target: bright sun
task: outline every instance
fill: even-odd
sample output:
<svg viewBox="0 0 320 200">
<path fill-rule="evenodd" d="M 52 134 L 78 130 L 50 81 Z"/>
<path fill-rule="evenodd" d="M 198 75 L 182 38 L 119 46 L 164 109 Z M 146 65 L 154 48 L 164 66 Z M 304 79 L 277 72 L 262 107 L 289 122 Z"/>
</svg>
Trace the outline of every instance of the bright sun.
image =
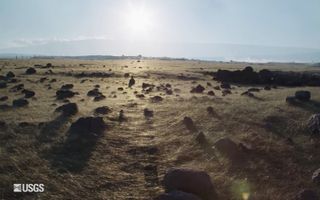
<svg viewBox="0 0 320 200">
<path fill-rule="evenodd" d="M 138 6 L 133 6 L 131 5 L 125 15 L 126 15 L 126 25 L 131 33 L 137 36 L 143 36 L 148 34 L 152 27 L 154 22 L 153 20 L 153 16 L 151 10 L 142 5 Z"/>
</svg>

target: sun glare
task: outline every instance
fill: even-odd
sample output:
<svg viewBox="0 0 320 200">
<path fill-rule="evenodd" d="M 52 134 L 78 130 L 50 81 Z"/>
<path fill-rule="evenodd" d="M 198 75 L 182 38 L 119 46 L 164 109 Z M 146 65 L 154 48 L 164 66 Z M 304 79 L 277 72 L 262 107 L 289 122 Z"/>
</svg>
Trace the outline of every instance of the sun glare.
<svg viewBox="0 0 320 200">
<path fill-rule="evenodd" d="M 131 5 L 125 15 L 126 15 L 125 23 L 129 30 L 131 34 L 135 35 L 136 37 L 139 36 L 145 37 L 150 31 L 153 25 L 154 21 L 153 16 L 151 10 L 142 5 L 138 6 L 133 6 Z"/>
</svg>

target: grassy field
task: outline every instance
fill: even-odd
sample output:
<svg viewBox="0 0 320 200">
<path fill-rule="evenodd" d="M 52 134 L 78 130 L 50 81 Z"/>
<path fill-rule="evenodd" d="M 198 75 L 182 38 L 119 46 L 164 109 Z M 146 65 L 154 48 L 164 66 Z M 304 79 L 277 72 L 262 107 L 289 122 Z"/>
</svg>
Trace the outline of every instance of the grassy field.
<svg viewBox="0 0 320 200">
<path fill-rule="evenodd" d="M 320 72 L 319 68 L 301 64 L 277 64 L 227 63 L 196 61 L 137 60 L 112 60 L 104 61 L 56 59 L 47 60 L 32 59 L 28 60 L 0 60 L 1 76 L 10 71 L 14 72 L 19 83 L 9 83 L 7 88 L 0 89 L 0 96 L 8 96 L 8 99 L 0 103 L 11 105 L 13 100 L 24 96 L 19 92 L 10 92 L 10 88 L 20 83 L 24 84 L 24 88 L 32 90 L 37 94 L 29 100 L 29 105 L 21 108 L 0 109 L 0 120 L 7 124 L 0 129 L 0 192 L 4 199 L 126 199 L 151 199 L 164 191 L 160 181 L 170 167 L 185 167 L 204 170 L 210 174 L 220 199 L 232 200 L 243 199 L 243 192 L 250 194 L 250 200 L 279 199 L 293 199 L 301 189 L 310 188 L 320 193 L 319 188 L 311 182 L 312 173 L 320 167 L 320 156 L 319 142 L 311 138 L 306 128 L 306 122 L 311 115 L 319 112 L 320 93 L 318 87 L 278 87 L 269 91 L 263 90 L 263 86 L 232 85 L 231 94 L 223 96 L 220 90 L 213 89 L 220 84 L 207 75 L 203 71 L 215 71 L 219 69 L 242 69 L 250 64 L 255 70 L 265 69 L 289 71 L 315 71 Z M 63 154 L 64 146 L 70 125 L 80 117 L 96 115 L 93 110 L 100 106 L 109 106 L 113 112 L 102 116 L 108 127 L 103 135 L 85 156 Z M 196 137 L 201 130 L 211 144 L 224 137 L 228 137 L 246 147 L 248 151 L 243 162 L 235 164 L 216 151 L 206 151 L 196 142 Z M 64 84 L 74 84 L 73 91 L 80 93 L 69 99 L 78 105 L 79 111 L 76 115 L 61 119 L 60 114 L 53 111 L 65 102 L 55 98 L 56 91 Z M 12 183 L 45 183 L 45 192 L 24 195 L 12 192 Z M 285 98 L 302 89 L 311 91 L 313 101 L 299 106 L 287 105 Z M 171 95 L 160 89 L 146 93 L 142 93 L 142 83 L 149 83 L 157 86 L 170 84 L 173 92 Z M 100 101 L 94 101 L 86 93 L 97 85 L 106 98 Z M 191 117 L 195 124 L 197 131 L 189 131 L 182 122 L 185 116 Z M 35 67 L 37 74 L 25 75 L 26 68 L 36 65 L 45 65 L 52 62 L 53 67 L 47 68 Z M 256 98 L 239 95 L 251 87 L 261 88 L 260 92 L 254 93 Z M 74 171 L 64 167 L 67 161 L 81 163 L 81 170 Z M 206 88 L 203 94 L 190 93 L 191 88 L 200 84 Z M 124 76 L 126 72 L 132 75 L 136 82 L 132 89 L 128 87 L 129 78 Z M 153 118 L 145 118 L 143 111 L 147 107 L 155 112 Z M 163 101 L 154 104 L 150 99 L 157 95 L 163 97 Z M 127 120 L 120 123 L 117 119 L 122 109 Z M 208 114 L 207 109 L 211 105 L 215 114 Z M 215 93 L 214 97 L 206 94 L 211 90 Z M 137 98 L 135 94 L 144 94 L 144 98 Z"/>
</svg>

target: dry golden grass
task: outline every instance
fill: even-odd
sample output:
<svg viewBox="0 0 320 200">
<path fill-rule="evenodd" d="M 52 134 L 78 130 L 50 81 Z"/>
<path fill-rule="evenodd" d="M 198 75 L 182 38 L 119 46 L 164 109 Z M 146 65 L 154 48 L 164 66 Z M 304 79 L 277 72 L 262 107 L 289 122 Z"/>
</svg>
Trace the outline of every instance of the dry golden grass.
<svg viewBox="0 0 320 200">
<path fill-rule="evenodd" d="M 212 88 L 219 84 L 210 77 L 198 72 L 205 71 L 214 71 L 218 69 L 238 69 L 250 65 L 246 63 L 223 63 L 192 61 L 143 60 L 139 62 L 132 60 L 91 61 L 67 60 L 0 60 L 1 74 L 13 71 L 26 88 L 34 90 L 36 94 L 27 107 L 4 110 L 0 110 L 0 121 L 7 122 L 7 128 L 0 130 L 0 186 L 4 199 L 150 199 L 163 191 L 161 181 L 165 171 L 171 167 L 187 167 L 204 170 L 209 173 L 221 199 L 242 199 L 242 192 L 248 192 L 251 199 L 292 199 L 301 188 L 313 188 L 320 192 L 311 181 L 312 172 L 319 167 L 320 160 L 318 142 L 309 138 L 305 123 L 311 114 L 319 112 L 320 108 L 310 103 L 299 107 L 287 105 L 284 98 L 299 89 L 311 90 L 313 102 L 320 101 L 319 87 L 288 88 L 284 87 L 256 93 L 257 99 L 239 95 L 251 86 L 233 86 L 232 94 L 225 96 Z M 67 131 L 71 123 L 80 117 L 94 115 L 93 110 L 100 106 L 110 106 L 113 112 L 103 117 L 109 127 L 104 135 L 90 151 L 87 159 L 79 160 L 83 166 L 82 171 L 67 171 L 55 166 L 54 162 L 64 154 L 58 153 L 67 137 Z M 198 133 L 188 131 L 181 121 L 186 116 L 192 117 L 198 130 L 203 132 L 211 144 L 223 137 L 229 137 L 235 141 L 245 144 L 250 150 L 245 162 L 235 165 L 217 152 L 213 154 L 202 149 L 195 139 Z M 59 114 L 53 110 L 64 102 L 55 99 L 55 93 L 62 85 L 68 83 L 74 84 L 73 90 L 80 93 L 69 100 L 79 105 L 79 114 L 59 121 Z M 173 89 L 180 89 L 172 95 L 167 95 L 162 91 L 146 94 L 144 99 L 135 98 L 134 91 L 141 93 L 141 86 L 143 82 L 157 85 L 170 83 Z M 11 192 L 13 183 L 45 183 L 45 193 L 23 195 Z M 250 64 L 257 70 L 265 68 L 276 70 L 308 71 L 317 71 L 318 69 L 299 64 Z M 38 64 L 44 65 L 49 62 L 55 66 L 52 70 L 55 74 L 45 74 L 49 69 L 37 69 L 37 75 L 24 75 L 26 68 Z M 107 98 L 97 103 L 85 94 L 97 84 L 101 85 L 100 90 Z M 67 73 L 78 74 L 82 72 L 103 72 L 114 73 L 114 76 L 101 78 L 90 77 L 76 78 Z M 11 104 L 12 100 L 23 96 L 19 93 L 8 92 L 14 84 L 9 84 L 8 88 L 0 89 L 1 96 L 7 95 L 10 99 L 1 103 Z M 190 88 L 200 84 L 207 87 L 204 94 L 190 94 Z M 135 77 L 136 83 L 133 88 L 127 88 L 128 78 L 124 78 L 124 73 L 130 73 Z M 154 117 L 146 120 L 142 113 L 144 108 L 154 109 Z M 129 121 L 121 123 L 114 120 L 122 109 Z M 149 98 L 156 95 L 164 97 L 161 103 L 151 103 Z M 208 106 L 212 106 L 217 115 L 213 116 L 209 115 L 206 110 Z M 51 84 L 52 90 L 46 86 L 53 77 L 58 81 Z M 156 166 L 158 170 L 149 172 L 145 166 Z M 205 93 L 211 89 L 217 94 L 212 97 Z M 50 79 L 42 83 L 36 82 L 43 77 Z M 147 153 L 153 147 L 159 150 L 155 153 Z M 182 74 L 190 79 L 184 80 L 177 78 Z M 28 126 L 20 127 L 20 122 L 29 122 Z M 287 138 L 291 138 L 294 144 L 288 144 Z M 118 91 L 117 87 L 123 87 L 125 91 Z M 213 86 L 205 86 L 209 81 Z"/>
</svg>

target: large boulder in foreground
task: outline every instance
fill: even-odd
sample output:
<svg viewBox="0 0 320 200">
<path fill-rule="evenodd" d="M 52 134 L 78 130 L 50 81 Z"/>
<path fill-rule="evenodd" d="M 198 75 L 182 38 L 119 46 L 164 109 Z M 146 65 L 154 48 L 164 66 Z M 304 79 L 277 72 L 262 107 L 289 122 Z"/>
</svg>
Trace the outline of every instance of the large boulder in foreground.
<svg viewBox="0 0 320 200">
<path fill-rule="evenodd" d="M 203 200 L 215 200 L 217 199 L 217 195 L 213 184 L 210 177 L 206 172 L 202 171 L 193 170 L 191 169 L 173 168 L 168 171 L 164 177 L 163 181 L 166 192 L 170 192 L 178 190 L 184 192 L 193 194 L 199 197 Z"/>
<path fill-rule="evenodd" d="M 72 124 L 69 130 L 71 140 L 74 139 L 78 139 L 80 136 L 82 139 L 89 140 L 93 139 L 95 140 L 98 136 L 102 135 L 103 131 L 106 129 L 106 125 L 102 117 L 82 117 L 84 118 L 79 118 L 77 121 Z"/>
<path fill-rule="evenodd" d="M 307 124 L 308 128 L 312 135 L 320 135 L 320 113 L 316 114 L 315 114 L 310 117 Z"/>
<path fill-rule="evenodd" d="M 187 193 L 180 191 L 172 191 L 174 192 L 166 193 L 162 194 L 155 198 L 154 200 L 201 200 L 200 198 L 193 194 Z"/>
</svg>

